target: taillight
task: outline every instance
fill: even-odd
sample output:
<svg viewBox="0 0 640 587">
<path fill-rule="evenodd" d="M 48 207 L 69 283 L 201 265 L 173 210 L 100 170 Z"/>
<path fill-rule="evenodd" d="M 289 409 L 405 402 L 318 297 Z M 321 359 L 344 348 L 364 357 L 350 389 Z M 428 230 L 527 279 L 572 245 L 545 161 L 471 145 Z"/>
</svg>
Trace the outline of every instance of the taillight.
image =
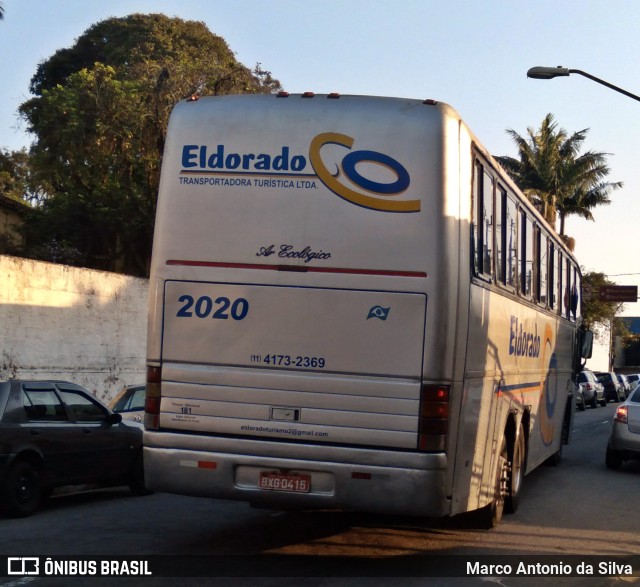
<svg viewBox="0 0 640 587">
<path fill-rule="evenodd" d="M 627 423 L 628 421 L 627 414 L 628 416 L 628 408 L 626 405 L 622 405 L 617 408 L 614 418 L 614 421 L 621 423 Z"/>
<path fill-rule="evenodd" d="M 445 450 L 448 430 L 450 390 L 450 386 L 423 385 L 421 392 L 420 412 L 418 434 L 418 446 L 419 450 L 430 452 L 441 452 Z"/>
<path fill-rule="evenodd" d="M 159 429 L 159 420 L 161 397 L 161 386 L 162 370 L 160 366 L 148 366 L 147 369 L 146 395 L 145 400 L 145 428 L 150 429 Z"/>
</svg>

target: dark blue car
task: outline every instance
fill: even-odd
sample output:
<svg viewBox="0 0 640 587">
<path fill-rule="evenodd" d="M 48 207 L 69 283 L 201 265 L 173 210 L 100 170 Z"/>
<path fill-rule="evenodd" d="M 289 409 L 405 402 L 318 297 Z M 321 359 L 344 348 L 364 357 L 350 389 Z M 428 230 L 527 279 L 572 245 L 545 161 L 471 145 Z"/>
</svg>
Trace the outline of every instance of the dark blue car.
<svg viewBox="0 0 640 587">
<path fill-rule="evenodd" d="M 8 516 L 19 517 L 31 515 L 53 489 L 60 486 L 93 484 L 108 485 L 128 484 L 135 493 L 145 493 L 142 454 L 142 430 L 138 427 L 125 425 L 120 415 L 112 412 L 85 389 L 72 383 L 60 381 L 16 381 L 0 382 L 0 507 Z"/>
</svg>

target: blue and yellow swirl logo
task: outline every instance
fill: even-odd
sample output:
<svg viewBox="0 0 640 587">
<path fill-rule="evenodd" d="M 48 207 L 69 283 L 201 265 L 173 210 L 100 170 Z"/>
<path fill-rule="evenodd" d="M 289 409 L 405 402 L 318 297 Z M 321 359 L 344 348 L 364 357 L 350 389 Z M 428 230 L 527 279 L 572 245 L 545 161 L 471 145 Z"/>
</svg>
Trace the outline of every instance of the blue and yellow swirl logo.
<svg viewBox="0 0 640 587">
<path fill-rule="evenodd" d="M 351 151 L 354 143 L 353 138 L 343 134 L 330 132 L 317 135 L 310 144 L 309 156 L 311 164 L 317 176 L 330 191 L 349 202 L 368 209 L 390 212 L 420 212 L 420 200 L 400 200 L 395 198 L 405 192 L 410 183 L 409 173 L 398 161 L 387 155 L 369 150 Z M 327 168 L 322 159 L 321 152 L 322 147 L 331 144 L 338 145 L 351 150 L 343 159 L 336 174 L 332 174 Z M 396 177 L 395 181 L 389 183 L 377 182 L 362 175 L 357 168 L 360 163 L 366 163 L 379 165 L 392 172 Z"/>
<path fill-rule="evenodd" d="M 541 360 L 541 365 L 544 367 L 548 359 L 548 373 L 543 378 L 540 385 L 540 405 L 539 409 L 540 429 L 544 444 L 548 446 L 553 442 L 555 434 L 555 428 L 553 420 L 557 405 L 558 395 L 557 391 L 558 381 L 558 368 L 557 357 L 553 349 L 553 333 L 551 327 L 547 323 L 545 330 L 543 340 Z"/>
</svg>

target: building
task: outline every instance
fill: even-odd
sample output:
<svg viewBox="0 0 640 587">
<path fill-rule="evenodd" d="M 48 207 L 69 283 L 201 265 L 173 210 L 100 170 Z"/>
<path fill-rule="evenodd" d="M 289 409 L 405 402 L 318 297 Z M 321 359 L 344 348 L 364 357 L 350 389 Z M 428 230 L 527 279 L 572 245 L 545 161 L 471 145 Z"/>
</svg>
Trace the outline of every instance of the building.
<svg viewBox="0 0 640 587">
<path fill-rule="evenodd" d="M 14 254 L 16 249 L 22 244 L 23 238 L 20 232 L 20 228 L 23 223 L 24 216 L 29 209 L 27 205 L 0 194 L 0 254 Z"/>
<path fill-rule="evenodd" d="M 613 367 L 616 373 L 640 373 L 640 317 L 621 317 L 616 320 L 622 320 L 630 335 L 625 337 L 616 337 L 613 346 Z"/>
</svg>

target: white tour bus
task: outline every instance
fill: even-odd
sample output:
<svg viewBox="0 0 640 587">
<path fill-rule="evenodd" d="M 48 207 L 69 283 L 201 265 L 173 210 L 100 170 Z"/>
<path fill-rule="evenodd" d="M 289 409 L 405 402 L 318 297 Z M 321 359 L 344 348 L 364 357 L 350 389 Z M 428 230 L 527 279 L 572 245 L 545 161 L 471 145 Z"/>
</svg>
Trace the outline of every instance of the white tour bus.
<svg viewBox="0 0 640 587">
<path fill-rule="evenodd" d="M 148 487 L 159 491 L 245 501 L 273 508 L 336 508 L 435 517 L 477 510 L 483 523 L 494 525 L 505 511 L 515 510 L 525 473 L 560 454 L 571 427 L 574 372 L 591 339 L 580 335 L 580 272 L 576 259 L 449 106 L 433 100 L 281 93 L 276 95 L 206 97 L 179 102 L 170 119 L 161 175 L 151 272 L 144 458 Z"/>
</svg>

